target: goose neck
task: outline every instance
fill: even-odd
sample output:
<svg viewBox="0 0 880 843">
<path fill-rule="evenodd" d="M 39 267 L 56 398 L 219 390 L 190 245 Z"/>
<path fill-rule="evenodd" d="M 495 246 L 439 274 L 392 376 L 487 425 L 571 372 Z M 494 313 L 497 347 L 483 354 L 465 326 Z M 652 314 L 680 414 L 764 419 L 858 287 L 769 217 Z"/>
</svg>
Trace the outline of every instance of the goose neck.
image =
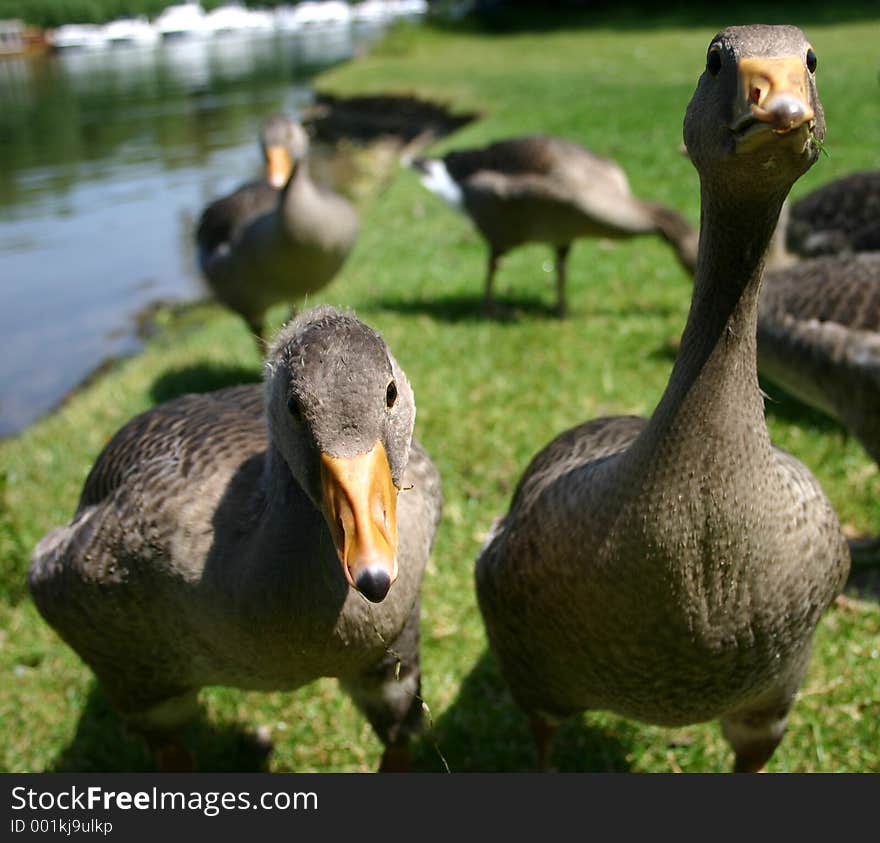
<svg viewBox="0 0 880 843">
<path fill-rule="evenodd" d="M 654 437 L 691 435 L 705 442 L 721 437 L 742 442 L 757 438 L 769 448 L 762 398 L 758 383 L 756 342 L 757 310 L 766 250 L 785 195 L 749 202 L 729 194 L 721 196 L 703 189 L 699 247 L 691 307 L 670 381 L 649 427 Z"/>
</svg>

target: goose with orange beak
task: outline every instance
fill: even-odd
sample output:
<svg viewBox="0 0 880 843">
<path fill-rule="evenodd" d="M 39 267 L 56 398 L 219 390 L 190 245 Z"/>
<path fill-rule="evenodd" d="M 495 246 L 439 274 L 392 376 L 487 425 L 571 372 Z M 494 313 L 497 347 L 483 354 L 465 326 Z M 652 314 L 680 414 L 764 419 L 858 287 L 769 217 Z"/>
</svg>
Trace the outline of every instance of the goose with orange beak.
<svg viewBox="0 0 880 843">
<path fill-rule="evenodd" d="M 399 574 L 397 501 L 409 448 L 403 446 L 411 432 L 414 408 L 411 389 L 402 372 L 375 335 L 356 321 L 346 325 L 349 354 L 339 354 L 340 331 L 326 332 L 319 321 L 289 338 L 290 327 L 281 332 L 269 356 L 267 385 L 269 406 L 284 408 L 276 424 L 289 428 L 288 435 L 279 438 L 279 445 L 289 465 L 306 464 L 317 457 L 317 464 L 303 472 L 302 482 L 325 521 L 346 582 L 370 601 L 378 603 L 385 598 Z M 352 365 L 370 352 L 375 358 L 369 367 L 363 366 L 360 379 L 353 377 Z M 288 442 L 290 432 L 299 439 Z M 304 451 L 312 449 L 311 459 Z M 316 477 L 317 488 L 310 488 Z"/>
<path fill-rule="evenodd" d="M 296 156 L 305 154 L 307 146 L 301 127 L 293 128 L 295 124 L 284 116 L 274 115 L 265 121 L 260 130 L 259 142 L 264 164 L 263 177 L 244 183 L 231 193 L 210 202 L 201 212 L 195 235 L 201 268 L 206 271 L 212 260 L 225 253 L 247 224 L 265 214 L 271 213 L 278 207 L 279 193 L 292 175 Z"/>
<path fill-rule="evenodd" d="M 233 193 L 209 204 L 200 217 L 196 234 L 200 270 L 216 299 L 245 319 L 263 355 L 266 337 L 265 312 L 279 302 L 295 303 L 328 284 L 341 269 L 357 238 L 359 227 L 357 211 L 344 197 L 311 179 L 308 163 L 309 138 L 302 126 L 293 118 L 277 113 L 266 120 L 259 136 L 265 164 L 265 179 L 244 186 Z"/>
<path fill-rule="evenodd" d="M 684 119 L 684 140 L 701 184 L 701 229 L 691 308 L 668 384 L 650 419 L 621 416 L 593 419 L 562 433 L 536 454 L 517 486 L 508 511 L 476 560 L 477 594 L 489 641 L 515 699 L 530 717 L 540 767 L 550 764 L 553 733 L 560 719 L 587 710 L 605 710 L 655 725 L 677 726 L 717 719 L 734 755 L 733 769 L 741 772 L 762 770 L 779 744 L 809 661 L 812 636 L 820 619 L 844 585 L 851 561 L 840 523 L 826 495 L 806 467 L 771 444 L 757 375 L 756 326 L 765 252 L 791 186 L 816 162 L 826 126 L 815 83 L 816 57 L 810 42 L 796 26 L 729 27 L 713 37 Z"/>
<path fill-rule="evenodd" d="M 385 747 L 380 770 L 406 769 L 409 737 L 420 728 L 419 590 L 440 515 L 442 496 L 438 471 L 413 436 L 415 405 L 409 381 L 381 337 L 353 315 L 322 306 L 300 315 L 279 332 L 266 357 L 264 386 L 248 385 L 178 398 L 149 410 L 122 427 L 99 456 L 85 484 L 74 520 L 50 532 L 34 551 L 28 580 L 42 615 L 96 672 L 107 695 L 129 726 L 145 735 L 165 770 L 186 757 L 179 732 L 197 711 L 196 694 L 205 684 L 277 691 L 297 688 L 320 677 L 335 676 L 372 725 Z"/>
</svg>

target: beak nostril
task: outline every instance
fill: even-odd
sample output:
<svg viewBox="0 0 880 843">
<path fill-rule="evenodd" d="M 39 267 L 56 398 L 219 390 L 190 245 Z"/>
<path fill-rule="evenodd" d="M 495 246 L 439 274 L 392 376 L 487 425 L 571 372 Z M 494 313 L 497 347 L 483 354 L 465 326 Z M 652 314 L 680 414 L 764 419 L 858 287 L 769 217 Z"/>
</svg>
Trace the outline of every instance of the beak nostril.
<svg viewBox="0 0 880 843">
<path fill-rule="evenodd" d="M 804 122 L 807 115 L 804 104 L 794 97 L 788 96 L 782 96 L 775 99 L 770 110 L 772 114 L 773 123 L 777 129 L 789 129 Z"/>
<path fill-rule="evenodd" d="M 377 566 L 370 566 L 360 571 L 356 577 L 355 586 L 359 592 L 372 602 L 377 603 L 382 601 L 389 591 L 391 584 L 391 577 L 385 569 Z"/>
</svg>

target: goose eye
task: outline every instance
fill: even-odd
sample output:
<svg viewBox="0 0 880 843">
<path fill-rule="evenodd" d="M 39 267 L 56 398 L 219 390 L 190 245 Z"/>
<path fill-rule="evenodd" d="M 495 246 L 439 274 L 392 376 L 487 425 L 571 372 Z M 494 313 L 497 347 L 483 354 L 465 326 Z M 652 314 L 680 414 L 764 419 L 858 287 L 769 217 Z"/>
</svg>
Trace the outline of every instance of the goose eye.
<svg viewBox="0 0 880 843">
<path fill-rule="evenodd" d="M 289 397 L 287 401 L 287 408 L 290 415 L 293 419 L 297 420 L 301 419 L 301 409 L 295 398 Z"/>
<path fill-rule="evenodd" d="M 713 77 L 717 75 L 721 69 L 722 63 L 720 48 L 718 47 L 712 47 L 707 54 L 706 66 L 707 72 Z"/>
<path fill-rule="evenodd" d="M 386 391 L 386 405 L 389 409 L 393 407 L 396 401 L 398 393 L 395 382 L 393 380 L 389 382 Z"/>
<path fill-rule="evenodd" d="M 817 66 L 817 56 L 815 52 L 812 48 L 808 48 L 806 56 L 806 64 L 808 69 L 810 73 L 815 73 Z"/>
</svg>

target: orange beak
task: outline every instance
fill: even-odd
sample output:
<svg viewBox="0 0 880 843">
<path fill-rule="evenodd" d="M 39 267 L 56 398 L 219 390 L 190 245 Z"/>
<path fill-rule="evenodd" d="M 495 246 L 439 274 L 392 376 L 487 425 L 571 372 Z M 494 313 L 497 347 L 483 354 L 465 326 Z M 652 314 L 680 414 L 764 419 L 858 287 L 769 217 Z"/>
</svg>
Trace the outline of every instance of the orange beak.
<svg viewBox="0 0 880 843">
<path fill-rule="evenodd" d="M 266 148 L 265 152 L 266 160 L 266 178 L 273 187 L 281 189 L 286 184 L 290 177 L 293 167 L 293 160 L 288 150 L 282 146 L 271 146 Z"/>
<path fill-rule="evenodd" d="M 740 87 L 739 101 L 732 127 L 742 140 L 769 129 L 778 134 L 787 134 L 803 126 L 809 128 L 814 120 L 814 111 L 809 102 L 806 79 L 806 69 L 802 59 L 794 57 L 764 58 L 751 57 L 741 59 L 738 66 Z"/>
<path fill-rule="evenodd" d="M 337 458 L 321 453 L 321 478 L 324 512 L 346 579 L 350 585 L 373 602 L 380 602 L 398 575 L 397 548 L 398 540 L 396 514 L 397 490 L 394 486 L 386 452 L 381 442 L 377 442 L 368 452 L 353 457 Z"/>
</svg>

